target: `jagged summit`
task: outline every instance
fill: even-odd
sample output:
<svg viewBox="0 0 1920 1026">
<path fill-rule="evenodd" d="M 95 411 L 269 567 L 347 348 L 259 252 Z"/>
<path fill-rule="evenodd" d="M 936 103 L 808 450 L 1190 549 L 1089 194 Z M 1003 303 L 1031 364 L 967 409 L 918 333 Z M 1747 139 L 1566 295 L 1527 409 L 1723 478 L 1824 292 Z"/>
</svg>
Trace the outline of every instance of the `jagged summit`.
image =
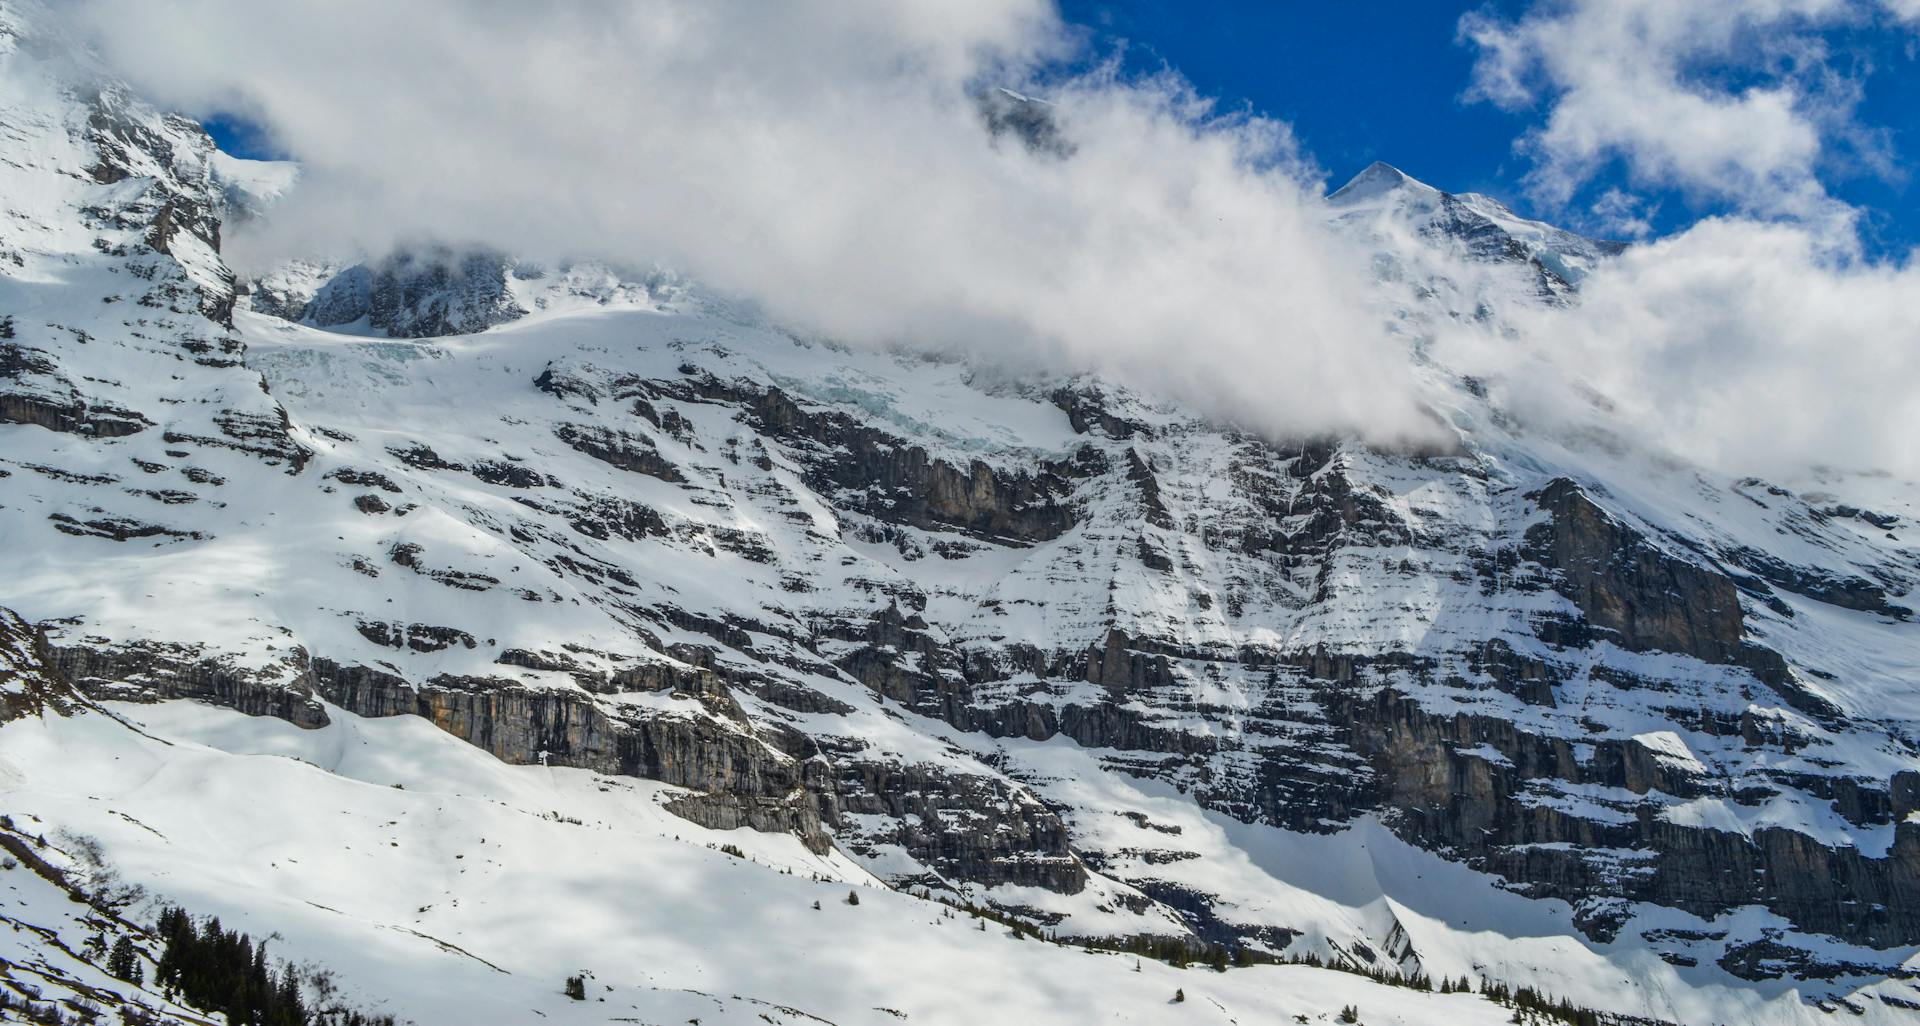
<svg viewBox="0 0 1920 1026">
<path fill-rule="evenodd" d="M 1399 190 L 1415 190 L 1428 194 L 1439 195 L 1440 191 L 1408 175 L 1395 166 L 1382 161 L 1375 161 L 1327 197 L 1328 202 L 1336 206 L 1348 206 L 1376 198 L 1386 193 Z"/>
<path fill-rule="evenodd" d="M 1376 161 L 1326 198 L 1337 222 L 1381 240 L 1394 231 L 1406 231 L 1447 244 L 1460 254 L 1479 262 L 1521 264 L 1531 269 L 1535 279 L 1534 290 L 1540 298 L 1556 302 L 1566 301 L 1600 262 L 1625 250 L 1623 243 L 1588 238 L 1541 221 L 1524 218 L 1497 199 L 1478 193 L 1450 193 L 1420 181 L 1388 163 Z"/>
</svg>

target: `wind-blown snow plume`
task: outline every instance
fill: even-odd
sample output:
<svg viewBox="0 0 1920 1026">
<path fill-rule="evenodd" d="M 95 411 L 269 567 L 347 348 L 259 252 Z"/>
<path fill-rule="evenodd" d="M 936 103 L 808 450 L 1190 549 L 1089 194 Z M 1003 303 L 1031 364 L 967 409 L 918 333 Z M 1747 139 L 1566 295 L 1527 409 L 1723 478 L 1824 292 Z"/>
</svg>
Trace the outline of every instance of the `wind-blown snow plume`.
<svg viewBox="0 0 1920 1026">
<path fill-rule="evenodd" d="M 1161 388 L 1277 434 L 1349 427 L 1385 441 L 1430 430 L 1411 399 L 1404 360 L 1361 300 L 1365 261 L 1339 258 L 1316 210 L 1322 185 L 1308 175 L 1283 124 L 1219 112 L 1175 77 L 1128 78 L 1104 67 L 1049 81 L 1045 91 L 1072 150 L 1021 145 L 1017 135 L 990 136 L 977 96 L 999 84 L 1020 85 L 1074 48 L 1074 36 L 1046 2 L 718 5 L 680 0 L 538 10 L 515 4 L 289 3 L 271 7 L 211 0 L 166 7 L 102 0 L 79 9 L 110 63 L 162 100 L 192 110 L 242 110 L 305 168 L 300 188 L 255 235 L 235 240 L 241 256 L 267 257 L 347 246 L 373 250 L 420 236 L 491 243 L 521 254 L 662 262 L 761 303 L 781 322 L 853 342 L 910 344 L 1091 369 Z"/>
</svg>

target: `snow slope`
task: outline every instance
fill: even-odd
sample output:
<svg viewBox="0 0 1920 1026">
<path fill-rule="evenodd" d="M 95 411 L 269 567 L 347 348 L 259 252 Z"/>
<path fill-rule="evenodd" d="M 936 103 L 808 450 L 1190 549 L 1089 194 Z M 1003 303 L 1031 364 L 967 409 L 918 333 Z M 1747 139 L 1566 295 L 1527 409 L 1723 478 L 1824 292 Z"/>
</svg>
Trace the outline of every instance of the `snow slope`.
<svg viewBox="0 0 1920 1026">
<path fill-rule="evenodd" d="M 844 856 L 815 856 L 790 837 L 702 830 L 658 808 L 661 786 L 570 769 L 505 766 L 413 717 L 369 722 L 348 716 L 319 731 L 185 704 L 115 707 L 141 727 L 133 731 L 103 713 L 25 721 L 0 732 L 0 773 L 16 823 L 32 831 L 63 829 L 97 838 L 122 878 L 259 936 L 277 932 L 277 953 L 330 966 L 362 1006 L 424 1025 L 529 1022 L 976 1023 L 983 1014 L 1026 1023 L 1261 1022 L 1303 1016 L 1324 1023 L 1351 1003 L 1377 1024 L 1503 1023 L 1508 1012 L 1475 996 L 1418 993 L 1331 971 L 1273 965 L 1218 973 L 1045 944 L 883 887 Z M 42 893 L 23 869 L 1 873 L 0 916 L 51 924 L 67 898 Z M 564 976 L 588 972 L 590 1001 L 574 1003 L 559 992 Z M 32 956 L 15 931 L 0 957 Z M 745 859 L 717 851 L 720 843 L 739 845 Z"/>
<path fill-rule="evenodd" d="M 1430 348 L 1438 326 L 1528 304 L 1574 302 L 1581 273 L 1617 249 L 1524 219 L 1482 197 L 1448 195 L 1380 165 L 1329 199 L 1328 217 L 1378 248 L 1379 298 L 1458 443 L 1439 452 L 1381 452 L 1351 440 L 1268 440 L 1089 376 L 1009 381 L 993 368 L 804 339 L 669 274 L 631 275 L 586 263 L 540 273 L 494 253 L 470 276 L 353 273 L 319 257 L 268 282 L 236 283 L 217 251 L 223 219 L 263 215 L 297 176 L 224 158 L 198 127 L 19 45 L 31 7 L 0 6 L 0 198 L 0 546 L 9 651 L 115 705 L 144 735 L 99 714 L 28 716 L 0 729 L 0 807 L 100 838 L 125 876 L 335 964 L 367 996 L 425 1024 L 598 1014 L 560 999 L 558 979 L 586 967 L 640 1019 L 815 1014 L 836 1022 L 972 1019 L 984 1008 L 1035 1021 L 1166 1021 L 1171 989 L 1193 982 L 1179 1017 L 1321 1016 L 1356 1001 L 1373 1021 L 1479 1021 L 1493 1006 L 1288 966 L 1199 975 L 970 932 L 898 887 L 987 903 L 1067 936 L 1157 935 L 1403 974 L 1493 976 L 1620 1012 L 1679 1022 L 1816 1022 L 1842 1006 L 1896 1022 L 1920 937 L 1916 555 L 1912 482 L 1833 476 L 1799 492 L 1626 451 L 1604 433 L 1568 438 L 1528 430 Z M 365 282 L 345 321 L 311 316 L 316 294 Z M 853 885 L 873 890 L 858 908 L 829 901 Z"/>
</svg>

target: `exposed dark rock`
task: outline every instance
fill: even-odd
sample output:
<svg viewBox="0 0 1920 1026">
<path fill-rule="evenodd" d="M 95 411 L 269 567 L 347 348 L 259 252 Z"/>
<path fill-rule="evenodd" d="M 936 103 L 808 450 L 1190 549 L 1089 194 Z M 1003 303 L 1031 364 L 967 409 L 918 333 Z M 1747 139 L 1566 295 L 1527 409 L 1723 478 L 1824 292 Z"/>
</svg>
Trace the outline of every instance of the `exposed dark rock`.
<svg viewBox="0 0 1920 1026">
<path fill-rule="evenodd" d="M 1085 887 L 1087 873 L 1071 850 L 1068 832 L 1057 816 L 1026 793 L 992 777 L 963 775 L 931 765 L 859 761 L 840 764 L 836 818 L 848 814 L 889 816 L 897 825 L 884 834 L 845 842 L 857 852 L 874 843 L 897 844 L 922 863 L 948 876 L 991 886 L 1006 883 L 1036 886 L 1063 893 L 1077 893 Z"/>
<path fill-rule="evenodd" d="M 76 536 L 104 538 L 122 542 L 144 538 L 162 538 L 170 540 L 202 540 L 206 536 L 196 531 L 173 528 L 141 521 L 128 517 L 104 514 L 83 520 L 64 513 L 55 513 L 48 516 L 57 531 Z"/>
<path fill-rule="evenodd" d="M 320 286 L 293 318 L 323 328 L 363 326 L 377 333 L 396 338 L 420 338 L 480 331 L 525 315 L 507 287 L 509 264 L 500 254 L 485 252 L 457 254 L 443 248 L 419 252 L 403 251 L 375 264 L 348 267 Z M 283 308 L 293 305 L 283 298 L 278 305 Z"/>
<path fill-rule="evenodd" d="M 807 790 L 802 764 L 769 748 L 746 723 L 712 715 L 707 705 L 689 697 L 686 715 L 637 714 L 621 719 L 585 694 L 532 688 L 494 678 L 438 677 L 417 688 L 384 671 L 315 659 L 312 676 L 319 693 L 341 707 L 363 716 L 418 715 L 507 762 L 574 766 L 604 773 L 653 779 L 707 793 L 673 810 L 710 824 L 784 830 L 798 834 L 815 851 L 826 851 L 831 843 L 821 829 L 816 797 Z"/>
<path fill-rule="evenodd" d="M 550 483 L 545 476 L 531 468 L 517 463 L 504 460 L 481 460 L 472 464 L 469 469 L 474 476 L 487 483 L 515 488 L 530 488 L 541 487 Z"/>
<path fill-rule="evenodd" d="M 594 458 L 621 469 L 653 477 L 672 483 L 685 482 L 685 477 L 673 463 L 660 454 L 653 442 L 648 437 L 608 428 L 567 423 L 555 428 L 557 437 L 571 447 Z"/>
<path fill-rule="evenodd" d="M 0 423 L 30 424 L 56 431 L 104 437 L 124 437 L 153 426 L 153 422 L 140 413 L 105 403 L 87 401 L 73 386 L 45 351 L 14 343 L 0 344 Z"/>
<path fill-rule="evenodd" d="M 749 402 L 747 413 L 763 431 L 798 447 L 798 455 L 807 466 L 810 485 L 836 493 L 847 505 L 881 519 L 926 528 L 956 528 L 989 537 L 1035 542 L 1059 536 L 1073 521 L 1067 502 L 1071 477 L 1084 475 L 1090 468 L 1072 461 L 1043 465 L 1035 474 L 1001 473 L 982 461 L 974 461 L 964 470 L 929 455 L 926 449 L 886 435 L 840 412 L 807 410 L 776 387 L 757 395 L 736 396 Z"/>
<path fill-rule="evenodd" d="M 477 646 L 471 634 L 456 628 L 419 624 L 406 625 L 373 621 L 361 621 L 355 626 L 359 633 L 374 644 L 396 649 L 404 647 L 422 653 L 445 650 L 457 644 L 469 650 Z"/>
<path fill-rule="evenodd" d="M 1328 697 L 1330 716 L 1350 725 L 1353 744 L 1372 761 L 1382 803 L 1394 811 L 1393 829 L 1413 843 L 1443 850 L 1521 885 L 1532 895 L 1576 901 L 1593 894 L 1607 894 L 1679 908 L 1707 918 L 1742 905 L 1762 905 L 1801 928 L 1880 947 L 1920 940 L 1920 825 L 1900 824 L 1890 856 L 1876 860 L 1853 848 L 1832 848 L 1791 829 L 1763 828 L 1748 837 L 1666 821 L 1652 804 L 1625 807 L 1626 822 L 1578 817 L 1526 798 L 1530 780 L 1603 785 L 1643 795 L 1653 791 L 1682 798 L 1714 792 L 1713 785 L 1674 768 L 1634 741 L 1599 740 L 1583 762 L 1567 740 L 1532 735 L 1504 719 L 1464 714 L 1432 716 L 1411 700 L 1387 688 L 1368 698 Z M 1640 853 L 1636 872 L 1619 872 L 1581 856 L 1584 849 L 1622 849 Z M 1493 762 L 1469 752 L 1485 745 L 1505 761 Z"/>
<path fill-rule="evenodd" d="M 27 716 L 68 715 L 80 707 L 85 701 L 57 667 L 43 632 L 8 609 L 0 608 L 0 725 Z"/>
<path fill-rule="evenodd" d="M 1788 976 L 1798 979 L 1834 980 L 1844 976 L 1865 977 L 1887 976 L 1892 966 L 1885 964 L 1862 963 L 1840 960 L 1783 942 L 1780 931 L 1770 929 L 1765 937 L 1752 941 L 1730 945 L 1716 964 L 1731 974 L 1749 980 L 1770 980 Z"/>
<path fill-rule="evenodd" d="M 124 88 L 113 86 L 97 91 L 89 105 L 86 139 L 98 156 L 88 172 L 97 183 L 110 184 L 145 178 L 146 188 L 121 194 L 112 208 L 96 208 L 88 212 L 114 229 L 141 231 L 145 246 L 169 256 L 188 235 L 216 253 L 221 245 L 219 200 L 208 179 L 207 161 L 214 148 L 213 140 L 197 123 L 174 114 L 155 120 L 141 114 Z M 230 330 L 236 291 L 232 275 L 223 268 L 201 272 L 202 280 L 190 284 L 176 267 L 142 299 L 143 305 L 171 307 L 176 296 L 189 300 L 191 310 Z"/>
<path fill-rule="evenodd" d="M 585 493 L 575 493 L 576 502 L 569 507 L 569 525 L 579 533 L 600 540 L 618 537 L 628 541 L 638 541 L 648 537 L 664 537 L 670 534 L 667 524 L 658 512 L 640 503 L 616 497 Z"/>
<path fill-rule="evenodd" d="M 133 434 L 152 426 L 153 422 L 137 412 L 107 404 L 91 405 L 77 399 L 67 402 L 58 402 L 36 395 L 13 392 L 0 394 L 0 423 L 36 425 L 50 430 L 86 434 L 102 437 L 118 437 Z"/>
<path fill-rule="evenodd" d="M 50 648 L 55 667 L 80 690 L 96 698 L 141 701 L 176 698 L 193 698 L 232 708 L 250 715 L 273 716 L 307 729 L 323 726 L 329 721 L 323 706 L 315 700 L 305 673 L 305 653 L 295 650 L 282 668 L 284 676 L 240 667 L 227 660 L 207 657 L 200 646 L 140 642 L 114 646 L 85 640 L 77 643 L 54 643 Z"/>
<path fill-rule="evenodd" d="M 1901 521 L 1898 515 L 1880 513 L 1842 504 L 1827 507 L 1821 511 L 1825 516 L 1858 519 L 1880 530 L 1890 530 Z"/>
<path fill-rule="evenodd" d="M 537 389 L 562 399 L 573 395 L 583 399 L 590 405 L 595 405 L 602 396 L 601 391 L 591 383 L 578 376 L 564 372 L 557 372 L 552 366 L 548 366 L 535 379 L 534 384 Z"/>
<path fill-rule="evenodd" d="M 424 548 L 417 543 L 404 542 L 393 544 L 388 553 L 389 560 L 395 564 L 437 581 L 450 587 L 474 591 L 485 591 L 501 582 L 496 578 L 479 572 L 436 568 L 426 565 L 421 558 Z"/>
<path fill-rule="evenodd" d="M 172 489 L 147 489 L 127 488 L 125 493 L 154 500 L 165 505 L 183 505 L 197 502 L 200 498 L 197 494 L 188 491 Z"/>
<path fill-rule="evenodd" d="M 1551 518 L 1528 533 L 1529 557 L 1559 571 L 1555 586 L 1579 608 L 1591 624 L 1609 632 L 1624 649 L 1675 652 L 1718 663 L 1740 662 L 1744 624 L 1737 589 L 1727 576 L 1662 551 L 1642 534 L 1597 506 L 1572 480 L 1556 479 L 1533 497 Z"/>
<path fill-rule="evenodd" d="M 1010 137 L 1032 153 L 1056 159 L 1067 159 L 1076 152 L 1077 147 L 1062 131 L 1056 106 L 1046 101 L 1024 96 L 1005 89 L 986 89 L 975 97 L 975 103 L 990 138 L 997 140 Z"/>
<path fill-rule="evenodd" d="M 336 480 L 349 486 L 375 487 L 390 493 L 399 493 L 402 488 L 380 472 L 361 470 L 350 468 L 338 468 L 323 475 L 323 479 Z"/>
<path fill-rule="evenodd" d="M 264 459 L 270 464 L 287 463 L 289 474 L 299 474 L 312 455 L 312 451 L 292 437 L 288 418 L 284 410 L 275 403 L 272 414 L 258 414 L 228 409 L 215 415 L 214 421 L 224 437 L 217 438 L 167 430 L 162 437 L 169 444 L 189 444 L 237 450 Z"/>
<path fill-rule="evenodd" d="M 1751 572 L 1773 586 L 1840 607 L 1904 619 L 1912 616 L 1912 610 L 1889 602 L 1885 588 L 1862 577 L 1850 577 L 1797 566 L 1753 549 L 1742 548 L 1729 552 L 1729 558 L 1742 568 Z"/>
<path fill-rule="evenodd" d="M 1145 424 L 1116 416 L 1109 411 L 1106 405 L 1106 397 L 1097 391 L 1084 389 L 1059 388 L 1050 397 L 1053 404 L 1065 412 L 1074 431 L 1083 435 L 1097 430 L 1108 438 L 1122 440 L 1140 436 L 1151 437 L 1152 432 Z"/>
<path fill-rule="evenodd" d="M 459 471 L 465 470 L 465 466 L 447 461 L 429 446 L 417 442 L 405 447 L 387 447 L 388 453 L 403 463 L 416 469 Z"/>
</svg>

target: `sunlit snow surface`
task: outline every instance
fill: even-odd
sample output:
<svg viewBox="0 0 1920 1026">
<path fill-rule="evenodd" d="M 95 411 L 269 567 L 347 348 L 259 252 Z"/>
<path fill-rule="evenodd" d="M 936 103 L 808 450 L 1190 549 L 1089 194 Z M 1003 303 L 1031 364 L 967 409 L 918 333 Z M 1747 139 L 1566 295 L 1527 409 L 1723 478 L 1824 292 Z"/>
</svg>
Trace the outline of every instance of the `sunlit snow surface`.
<svg viewBox="0 0 1920 1026">
<path fill-rule="evenodd" d="M 1329 1021 L 1343 1005 L 1357 1004 L 1370 1024 L 1500 1024 L 1511 1013 L 1476 997 L 1418 993 L 1327 970 L 1262 966 L 1217 973 L 1011 938 L 1001 926 L 945 916 L 943 906 L 887 890 L 842 855 L 814 856 L 789 836 L 703 830 L 659 809 L 665 786 L 568 769 L 505 766 L 414 717 L 367 721 L 343 713 L 318 732 L 188 703 L 110 707 L 138 731 L 99 712 L 18 722 L 0 732 L 0 785 L 17 826 L 55 836 L 61 829 L 97 837 L 124 880 L 272 941 L 277 954 L 334 968 L 356 1001 L 422 1024 L 569 1022 L 978 1023 L 984 1014 L 1016 1023 L 1222 1023 Z M 1295 915 L 1365 917 L 1384 907 L 1383 885 L 1410 895 L 1391 910 L 1425 948 L 1451 954 L 1436 971 L 1539 974 L 1567 993 L 1602 992 L 1680 1022 L 1825 1022 L 1789 993 L 1767 1002 L 1749 986 L 1688 986 L 1649 953 L 1620 953 L 1618 965 L 1571 938 L 1555 907 L 1504 894 L 1476 875 L 1406 847 L 1370 824 L 1333 837 L 1305 838 L 1214 819 L 1171 792 L 1129 784 L 1085 766 L 1070 746 L 1044 745 L 1027 757 L 1114 792 L 1107 799 L 1186 829 L 1236 857 L 1221 871 L 1242 874 L 1247 891 Z M 67 901 L 24 870 L 0 872 L 0 916 L 56 925 Z M 0 930 L 0 957 L 39 957 L 29 936 Z M 591 973 L 586 1004 L 560 995 L 563 977 Z M 1176 987 L 1187 992 L 1183 1008 L 1169 1006 Z M 718 851 L 737 844 L 745 860 Z"/>
</svg>

